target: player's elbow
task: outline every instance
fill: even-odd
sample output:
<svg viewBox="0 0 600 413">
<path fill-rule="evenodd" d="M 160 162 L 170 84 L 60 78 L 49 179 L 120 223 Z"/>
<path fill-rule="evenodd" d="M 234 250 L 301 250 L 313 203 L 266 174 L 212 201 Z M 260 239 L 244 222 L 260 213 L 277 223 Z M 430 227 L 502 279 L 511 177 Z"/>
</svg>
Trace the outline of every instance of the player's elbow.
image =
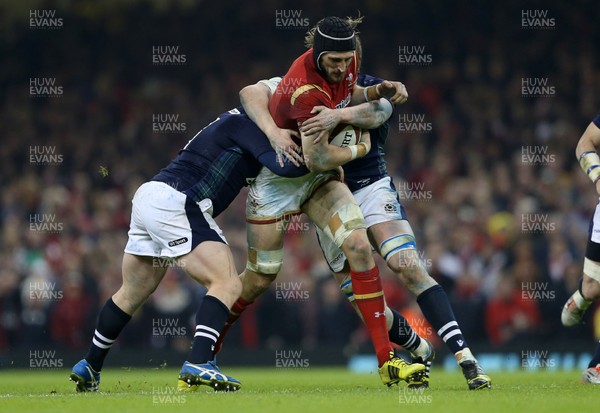
<svg viewBox="0 0 600 413">
<path fill-rule="evenodd" d="M 319 156 L 305 156 L 305 164 L 307 168 L 310 172 L 314 172 L 319 173 L 327 171 L 331 169 L 327 164 L 323 158 Z"/>
<path fill-rule="evenodd" d="M 251 86 L 246 86 L 239 91 L 239 95 L 240 101 L 242 104 L 248 99 L 250 94 L 251 94 Z"/>
<path fill-rule="evenodd" d="M 305 160 L 305 162 L 307 169 L 311 172 L 316 172 L 318 173 L 323 172 L 327 169 L 323 169 L 322 165 L 318 162 L 316 162 L 309 160 Z"/>
<path fill-rule="evenodd" d="M 382 98 L 375 102 L 375 109 L 376 121 L 377 127 L 381 126 L 385 122 L 390 119 L 393 112 L 393 106 L 386 98 Z"/>
</svg>

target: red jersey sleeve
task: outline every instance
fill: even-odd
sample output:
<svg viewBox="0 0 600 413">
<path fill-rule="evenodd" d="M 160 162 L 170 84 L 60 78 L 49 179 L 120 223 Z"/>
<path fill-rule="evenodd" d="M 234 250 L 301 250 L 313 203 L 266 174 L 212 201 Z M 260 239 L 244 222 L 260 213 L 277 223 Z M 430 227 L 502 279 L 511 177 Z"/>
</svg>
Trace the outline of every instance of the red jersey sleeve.
<svg viewBox="0 0 600 413">
<path fill-rule="evenodd" d="M 289 117 L 297 122 L 302 122 L 316 115 L 310 113 L 315 106 L 325 106 L 329 108 L 333 108 L 332 102 L 325 91 L 314 85 L 304 85 L 309 89 L 291 98 L 290 105 L 291 103 Z"/>
</svg>

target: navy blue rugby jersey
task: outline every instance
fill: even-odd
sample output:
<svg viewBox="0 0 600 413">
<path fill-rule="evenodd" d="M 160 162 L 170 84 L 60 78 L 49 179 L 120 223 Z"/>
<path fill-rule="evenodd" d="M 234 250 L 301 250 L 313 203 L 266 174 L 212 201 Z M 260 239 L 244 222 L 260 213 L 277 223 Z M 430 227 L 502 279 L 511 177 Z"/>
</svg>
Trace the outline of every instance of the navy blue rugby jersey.
<svg viewBox="0 0 600 413">
<path fill-rule="evenodd" d="M 195 135 L 184 147 L 172 162 L 151 179 L 166 183 L 198 202 L 207 198 L 213 202 L 213 218 L 225 210 L 251 178 L 255 178 L 264 165 L 276 174 L 287 177 L 299 177 L 309 172 L 305 167 L 295 167 L 288 161 L 283 168 L 276 163 L 276 155 L 267 138 L 246 114 L 240 106 L 222 114 Z"/>
<path fill-rule="evenodd" d="M 351 191 L 353 192 L 371 184 L 387 176 L 387 169 L 384 157 L 384 146 L 387 138 L 389 126 L 389 119 L 378 128 L 370 130 L 371 150 L 364 157 L 351 161 L 344 166 L 345 181 Z M 366 87 L 381 83 L 383 79 L 364 74 L 359 74 L 357 83 L 359 86 Z"/>
</svg>

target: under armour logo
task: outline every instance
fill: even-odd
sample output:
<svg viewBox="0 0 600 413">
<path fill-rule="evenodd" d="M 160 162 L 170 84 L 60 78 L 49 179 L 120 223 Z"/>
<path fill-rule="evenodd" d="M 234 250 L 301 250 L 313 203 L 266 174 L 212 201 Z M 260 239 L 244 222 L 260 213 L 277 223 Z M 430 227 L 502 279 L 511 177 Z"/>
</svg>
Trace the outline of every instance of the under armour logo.
<svg viewBox="0 0 600 413">
<path fill-rule="evenodd" d="M 375 312 L 374 314 L 375 318 L 378 318 L 382 316 L 385 316 L 385 313 L 383 312 Z"/>
<path fill-rule="evenodd" d="M 465 343 L 464 342 L 463 340 L 457 340 L 457 344 L 461 346 Z"/>
</svg>

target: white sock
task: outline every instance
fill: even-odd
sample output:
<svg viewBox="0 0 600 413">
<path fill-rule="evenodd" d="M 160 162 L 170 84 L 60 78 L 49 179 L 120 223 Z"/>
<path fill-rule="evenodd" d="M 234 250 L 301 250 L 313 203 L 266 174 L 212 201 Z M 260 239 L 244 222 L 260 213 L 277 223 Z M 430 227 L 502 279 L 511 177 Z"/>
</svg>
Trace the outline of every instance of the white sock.
<svg viewBox="0 0 600 413">
<path fill-rule="evenodd" d="M 461 350 L 455 353 L 455 357 L 458 364 L 462 363 L 464 361 L 469 360 L 476 361 L 475 357 L 473 355 L 468 347 L 466 347 Z"/>
<path fill-rule="evenodd" d="M 416 357 L 420 357 L 425 358 L 425 356 L 427 356 L 429 349 L 429 347 L 426 342 L 422 337 L 421 341 L 418 347 L 411 354 Z"/>
<path fill-rule="evenodd" d="M 583 297 L 579 290 L 576 290 L 572 297 L 573 297 L 574 301 L 579 309 L 581 310 L 585 310 L 589 307 L 592 302 L 592 300 L 588 300 Z"/>
</svg>

